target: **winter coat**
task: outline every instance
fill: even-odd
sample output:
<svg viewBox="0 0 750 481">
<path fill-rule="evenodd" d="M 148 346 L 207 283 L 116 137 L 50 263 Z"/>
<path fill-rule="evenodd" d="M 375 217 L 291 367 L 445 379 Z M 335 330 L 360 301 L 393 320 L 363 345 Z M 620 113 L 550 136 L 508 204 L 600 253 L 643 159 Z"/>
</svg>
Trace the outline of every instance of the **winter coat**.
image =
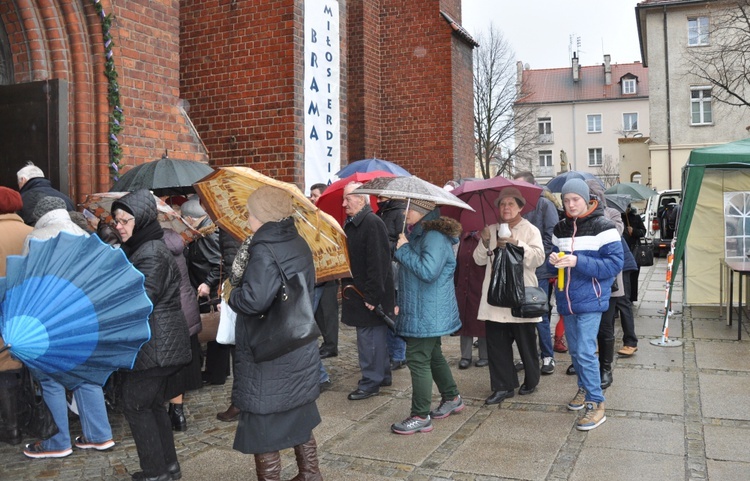
<svg viewBox="0 0 750 481">
<path fill-rule="evenodd" d="M 538 199 L 535 209 L 522 216 L 538 229 L 542 237 L 544 248 L 545 256 L 548 256 L 553 250 L 552 238 L 554 226 L 559 222 L 559 215 L 556 207 L 552 201 L 551 201 L 543 195 Z M 543 262 L 536 270 L 537 279 L 548 279 L 555 276 L 546 267 Z"/>
<path fill-rule="evenodd" d="M 218 231 L 221 257 L 221 276 L 220 283 L 223 283 L 224 279 L 229 278 L 232 268 L 233 262 L 241 243 L 234 238 L 226 231 L 220 228 Z"/>
<path fill-rule="evenodd" d="M 405 215 L 405 210 L 406 206 L 405 201 L 396 199 L 390 199 L 386 201 L 378 203 L 378 210 L 377 214 L 381 219 L 385 225 L 388 235 L 391 254 L 395 252 L 399 236 L 404 231 Z"/>
<path fill-rule="evenodd" d="M 473 253 L 477 245 L 482 241 L 478 232 L 462 232 L 457 255 L 457 265 L 454 277 L 455 290 L 459 313 L 462 326 L 458 334 L 464 336 L 486 338 L 485 324 L 477 319 L 484 276 L 484 268 L 476 264 L 473 258 Z"/>
<path fill-rule="evenodd" d="M 215 231 L 207 235 L 199 237 L 189 244 L 185 249 L 186 262 L 188 267 L 190 282 L 194 289 L 203 283 L 208 285 L 210 289 L 210 299 L 216 299 L 221 271 L 221 253 L 219 241 L 219 233 Z M 211 219 L 207 217 L 197 226 L 198 230 L 204 229 L 212 225 Z M 204 309 L 205 313 L 209 309 Z"/>
<path fill-rule="evenodd" d="M 604 217 L 604 211 L 598 201 L 592 201 L 588 211 L 577 218 L 567 217 L 556 225 L 553 236 L 554 252 L 563 252 L 577 255 L 577 263 L 575 267 L 565 269 L 564 278 L 564 289 L 560 290 L 555 283 L 555 290 L 558 312 L 563 315 L 597 312 L 604 312 L 608 309 L 612 283 L 624 265 L 621 238 L 612 222 Z M 548 268 L 553 272 L 557 270 L 547 261 Z"/>
<path fill-rule="evenodd" d="M 22 218 L 16 214 L 10 213 L 8 214 L 0 214 L 0 231 L 3 235 L 0 235 L 0 277 L 6 277 L 6 258 L 10 255 L 21 255 L 26 237 L 32 232 L 32 228 L 24 223 Z"/>
<path fill-rule="evenodd" d="M 301 271 L 306 281 L 312 303 L 315 275 L 312 254 L 307 244 L 298 233 L 291 217 L 278 222 L 267 222 L 256 231 L 249 249 L 249 258 L 241 284 L 233 289 L 229 298 L 229 306 L 237 312 L 235 362 L 234 367 L 235 383 L 232 394 L 232 403 L 242 411 L 257 414 L 265 414 L 285 412 L 315 401 L 319 395 L 319 356 L 317 342 L 313 341 L 304 346 L 270 361 L 256 363 L 249 345 L 255 323 L 266 321 L 260 318 L 271 306 L 281 285 L 281 275 L 270 249 L 272 250 L 288 277 Z"/>
<path fill-rule="evenodd" d="M 164 241 L 170 251 L 174 257 L 180 274 L 180 298 L 182 311 L 187 323 L 190 336 L 200 333 L 202 329 L 199 307 L 195 289 L 191 286 L 188 275 L 188 269 L 183 252 L 185 246 L 183 238 L 176 232 L 170 229 L 164 229 Z"/>
<path fill-rule="evenodd" d="M 473 253 L 473 258 L 477 264 L 484 267 L 483 283 L 481 290 L 481 298 L 478 315 L 478 319 L 488 321 L 507 323 L 533 323 L 541 321 L 541 317 L 535 318 L 519 318 L 512 316 L 511 309 L 493 306 L 487 302 L 487 295 L 491 279 L 493 256 L 488 255 L 488 250 L 493 252 L 497 245 L 497 236 L 498 224 L 489 225 L 490 237 L 489 249 L 483 243 L 479 243 Z M 523 267 L 524 286 L 538 286 L 536 270 L 539 266 L 544 264 L 545 256 L 545 251 L 541 235 L 538 229 L 526 219 L 522 219 L 516 225 L 511 228 L 512 237 L 518 240 L 518 246 L 524 248 Z"/>
<path fill-rule="evenodd" d="M 33 226 L 37 220 L 33 214 L 35 208 L 38 202 L 43 198 L 48 196 L 62 198 L 66 204 L 67 211 L 75 211 L 75 206 L 71 199 L 66 195 L 52 187 L 51 183 L 48 179 L 41 177 L 29 179 L 19 191 L 22 197 L 23 205 L 20 215 L 26 224 Z"/>
<path fill-rule="evenodd" d="M 395 251 L 395 259 L 400 263 L 399 274 L 399 306 L 400 310 L 396 326 L 396 333 L 403 337 L 425 338 L 442 336 L 456 332 L 461 326 L 453 281 L 456 264 L 453 246 L 458 244 L 458 238 L 461 232 L 461 225 L 453 219 L 440 216 L 438 208 L 429 213 L 414 225 L 408 236 L 408 242 Z"/>
<path fill-rule="evenodd" d="M 647 230 L 640 216 L 629 211 L 630 212 L 621 214 L 622 220 L 625 225 L 625 230 L 622 235 L 627 243 L 628 247 L 631 252 L 638 243 L 639 239 L 645 237 Z M 630 234 L 627 229 L 628 226 L 632 227 L 634 233 Z"/>
<path fill-rule="evenodd" d="M 392 318 L 395 304 L 393 278 L 391 267 L 391 254 L 385 223 L 372 212 L 370 205 L 365 205 L 361 211 L 345 223 L 344 230 L 346 234 L 352 278 L 343 279 L 344 293 L 342 305 L 342 323 L 354 327 L 368 327 L 381 326 L 385 323 L 377 314 L 366 307 L 365 302 L 375 306 L 381 305 L 386 314 Z M 362 294 L 362 298 L 346 287 L 353 284 Z"/>
<path fill-rule="evenodd" d="M 145 276 L 145 290 L 154 307 L 148 321 L 151 331 L 151 339 L 141 347 L 133 370 L 138 371 L 159 367 L 182 366 L 192 359 L 188 327 L 181 308 L 180 293 L 181 275 L 175 259 L 162 238 L 150 238 L 139 244 L 134 244 L 135 234 L 138 230 L 153 229 L 158 232 L 154 225 L 158 226 L 156 204 L 152 195 L 148 190 L 142 189 L 123 196 L 114 203 L 111 210 L 115 211 L 120 204 L 134 216 L 134 236 L 123 243 L 123 248 L 132 264 Z"/>
<path fill-rule="evenodd" d="M 10 255 L 20 255 L 22 251 L 25 239 L 33 229 L 24 223 L 21 217 L 15 214 L 11 213 L 9 214 L 0 214 L 0 256 L 0 277 L 6 277 L 6 258 Z M 23 366 L 20 362 L 11 358 L 10 351 L 7 350 L 0 354 L 0 372 L 19 369 Z M 0 346 L 5 344 L 0 341 Z"/>
<path fill-rule="evenodd" d="M 75 235 L 89 235 L 71 220 L 67 210 L 57 209 L 48 212 L 37 220 L 34 228 L 28 236 L 24 244 L 23 251 L 24 255 L 28 253 L 31 239 L 38 239 L 43 240 L 55 237 L 62 232 L 66 232 Z"/>
</svg>

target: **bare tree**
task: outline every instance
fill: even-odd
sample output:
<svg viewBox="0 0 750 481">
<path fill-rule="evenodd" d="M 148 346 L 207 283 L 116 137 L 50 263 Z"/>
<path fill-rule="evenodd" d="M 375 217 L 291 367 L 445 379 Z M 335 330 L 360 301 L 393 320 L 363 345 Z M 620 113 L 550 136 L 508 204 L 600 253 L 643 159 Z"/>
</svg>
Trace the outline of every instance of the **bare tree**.
<svg viewBox="0 0 750 481">
<path fill-rule="evenodd" d="M 605 184 L 605 188 L 608 188 L 620 182 L 620 168 L 619 163 L 612 155 L 608 154 L 604 156 L 602 164 L 596 168 L 596 176 Z"/>
<path fill-rule="evenodd" d="M 517 98 L 515 54 L 501 33 L 491 24 L 488 31 L 478 36 L 479 48 L 474 49 L 474 112 L 475 152 L 482 177 L 487 178 L 499 174 L 510 176 L 513 170 L 518 170 L 517 163 L 529 160 L 518 157 L 520 153 L 533 136 L 525 133 L 528 129 L 527 118 L 535 113 L 525 114 L 520 118 L 514 114 L 514 104 Z M 528 168 L 524 162 L 521 170 Z"/>
<path fill-rule="evenodd" d="M 733 106 L 750 106 L 750 0 L 739 0 L 731 2 L 719 2 L 715 11 L 711 4 L 707 5 L 707 11 L 710 15 L 710 23 L 707 45 L 689 49 L 686 58 L 691 76 L 701 79 L 713 86 L 712 97 L 719 102 Z"/>
</svg>

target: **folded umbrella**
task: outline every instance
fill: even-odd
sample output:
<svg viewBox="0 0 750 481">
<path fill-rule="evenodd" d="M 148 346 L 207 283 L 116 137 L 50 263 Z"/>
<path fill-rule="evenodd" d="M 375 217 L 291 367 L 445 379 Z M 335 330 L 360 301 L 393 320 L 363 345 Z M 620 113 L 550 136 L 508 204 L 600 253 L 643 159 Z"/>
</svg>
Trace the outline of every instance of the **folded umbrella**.
<svg viewBox="0 0 750 481">
<path fill-rule="evenodd" d="M 505 187 L 513 187 L 518 189 L 526 202 L 521 212 L 523 214 L 529 212 L 535 208 L 538 200 L 543 191 L 541 187 L 518 180 L 510 180 L 500 176 L 492 177 L 494 178 L 464 182 L 450 193 L 469 204 L 475 210 L 471 211 L 450 206 L 441 209 L 441 214 L 459 220 L 465 232 L 480 231 L 486 226 L 498 222 L 498 210 L 494 203 Z"/>
<path fill-rule="evenodd" d="M 25 364 L 34 373 L 45 373 L 71 390 L 85 382 L 103 385 L 113 371 L 120 368 L 132 369 L 140 347 L 150 339 L 149 316 L 153 307 L 144 289 L 144 277 L 127 259 L 123 252 L 105 244 L 95 236 L 78 236 L 64 232 L 53 238 L 45 240 L 31 239 L 28 255 L 7 257 L 7 277 L 0 279 L 0 331 L 11 354 Z"/>
<path fill-rule="evenodd" d="M 383 309 L 382 305 L 378 304 L 374 310 L 375 314 L 386 324 L 389 329 L 395 332 L 395 321 L 386 314 Z M 358 296 L 364 303 L 364 297 L 357 287 L 352 284 L 345 286 L 342 292 L 342 296 L 346 299 L 349 299 L 348 295 L 351 291 Z"/>
</svg>

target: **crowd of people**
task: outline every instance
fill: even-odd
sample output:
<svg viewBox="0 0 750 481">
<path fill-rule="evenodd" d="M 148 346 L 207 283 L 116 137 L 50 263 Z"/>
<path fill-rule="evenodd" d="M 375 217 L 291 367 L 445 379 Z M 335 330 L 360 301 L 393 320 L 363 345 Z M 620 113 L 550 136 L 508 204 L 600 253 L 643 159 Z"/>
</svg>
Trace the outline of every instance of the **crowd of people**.
<svg viewBox="0 0 750 481">
<path fill-rule="evenodd" d="M 500 404 L 509 397 L 534 394 L 543 376 L 555 373 L 555 351 L 569 350 L 577 386 L 567 409 L 585 411 L 577 422 L 578 430 L 592 430 L 606 421 L 604 390 L 613 383 L 614 321 L 619 313 L 624 335 L 620 356 L 632 356 L 638 348 L 631 303 L 637 299 L 639 269 L 629 251 L 646 232 L 641 220 L 630 207 L 623 215 L 608 208 L 598 184 L 569 179 L 561 190 L 562 210 L 547 191 L 522 215 L 528 201 L 517 187 L 504 187 L 495 200 L 498 220 L 478 231 L 464 229 L 458 221 L 441 215 L 440 207 L 431 200 L 378 198 L 376 214 L 369 195 L 356 193 L 360 183 L 352 182 L 343 189 L 344 226 L 352 277 L 316 285 L 312 252 L 295 228 L 291 195 L 271 185 L 257 189 L 246 200 L 250 237 L 241 244 L 216 227 L 196 197 L 179 206 L 184 220 L 203 234 L 189 244 L 159 223 L 155 198 L 147 189 L 131 192 L 112 203 L 112 222 L 92 225 L 76 212 L 71 200 L 53 188 L 37 167 L 30 165 L 17 172 L 19 191 L 0 186 L 0 276 L 5 276 L 5 257 L 29 251 L 29 239 L 48 239 L 64 231 L 79 236 L 94 235 L 123 252 L 145 278 L 145 290 L 154 307 L 148 321 L 153 336 L 139 351 L 133 370 L 119 370 L 112 379 L 139 455 L 141 469 L 132 479 L 164 481 L 182 476 L 172 433 L 187 430 L 184 394 L 205 384 L 221 385 L 232 374 L 232 400 L 218 420 L 238 423 L 233 449 L 254 456 L 258 479 L 279 480 L 281 469 L 280 450 L 294 447 L 300 480 L 321 480 L 313 431 L 321 421 L 316 399 L 332 384 L 322 359 L 338 356 L 339 297 L 341 293 L 341 322 L 355 328 L 360 378 L 347 397 L 356 402 L 378 395 L 382 386 L 391 386 L 396 370 L 408 368 L 411 378 L 411 410 L 404 419 L 391 425 L 392 433 L 406 435 L 434 430 L 433 422 L 463 411 L 465 405 L 442 347 L 443 336 L 460 336 L 458 369 L 489 368 L 488 405 Z M 102 387 L 85 383 L 74 391 L 83 433 L 71 441 L 65 388 L 42 374 L 37 379 L 59 432 L 50 438 L 27 444 L 23 451 L 30 458 L 66 457 L 74 448 L 106 451 L 115 447 Z M 254 327 L 263 322 L 286 278 L 301 273 L 322 337 L 268 361 L 256 361 L 252 341 Z M 554 297 L 568 346 L 551 329 L 552 302 L 541 316 L 528 318 L 488 300 L 496 259 L 509 245 L 522 251 L 523 286 L 541 288 L 548 301 Z M 22 438 L 15 401 L 23 367 L 5 353 L 0 354 L 0 441 L 18 444 Z M 201 315 L 217 308 L 222 284 L 227 286 L 226 303 L 237 315 L 235 346 L 200 342 Z M 313 184 L 310 193 L 314 203 L 326 189 L 325 184 Z M 519 171 L 515 179 L 535 185 L 533 174 Z M 441 394 L 439 404 L 432 406 L 433 383 Z M 514 360 L 514 342 L 521 361 Z"/>
</svg>

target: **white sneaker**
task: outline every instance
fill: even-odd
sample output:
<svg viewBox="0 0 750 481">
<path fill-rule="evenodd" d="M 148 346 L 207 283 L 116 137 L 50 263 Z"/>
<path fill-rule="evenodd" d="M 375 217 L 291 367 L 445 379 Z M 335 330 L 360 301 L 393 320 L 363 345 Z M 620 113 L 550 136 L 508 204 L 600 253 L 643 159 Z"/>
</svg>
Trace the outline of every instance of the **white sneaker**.
<svg viewBox="0 0 750 481">
<path fill-rule="evenodd" d="M 554 373 L 555 367 L 555 362 L 553 358 L 551 357 L 544 357 L 541 369 L 541 373 L 544 374 L 548 375 Z"/>
</svg>

